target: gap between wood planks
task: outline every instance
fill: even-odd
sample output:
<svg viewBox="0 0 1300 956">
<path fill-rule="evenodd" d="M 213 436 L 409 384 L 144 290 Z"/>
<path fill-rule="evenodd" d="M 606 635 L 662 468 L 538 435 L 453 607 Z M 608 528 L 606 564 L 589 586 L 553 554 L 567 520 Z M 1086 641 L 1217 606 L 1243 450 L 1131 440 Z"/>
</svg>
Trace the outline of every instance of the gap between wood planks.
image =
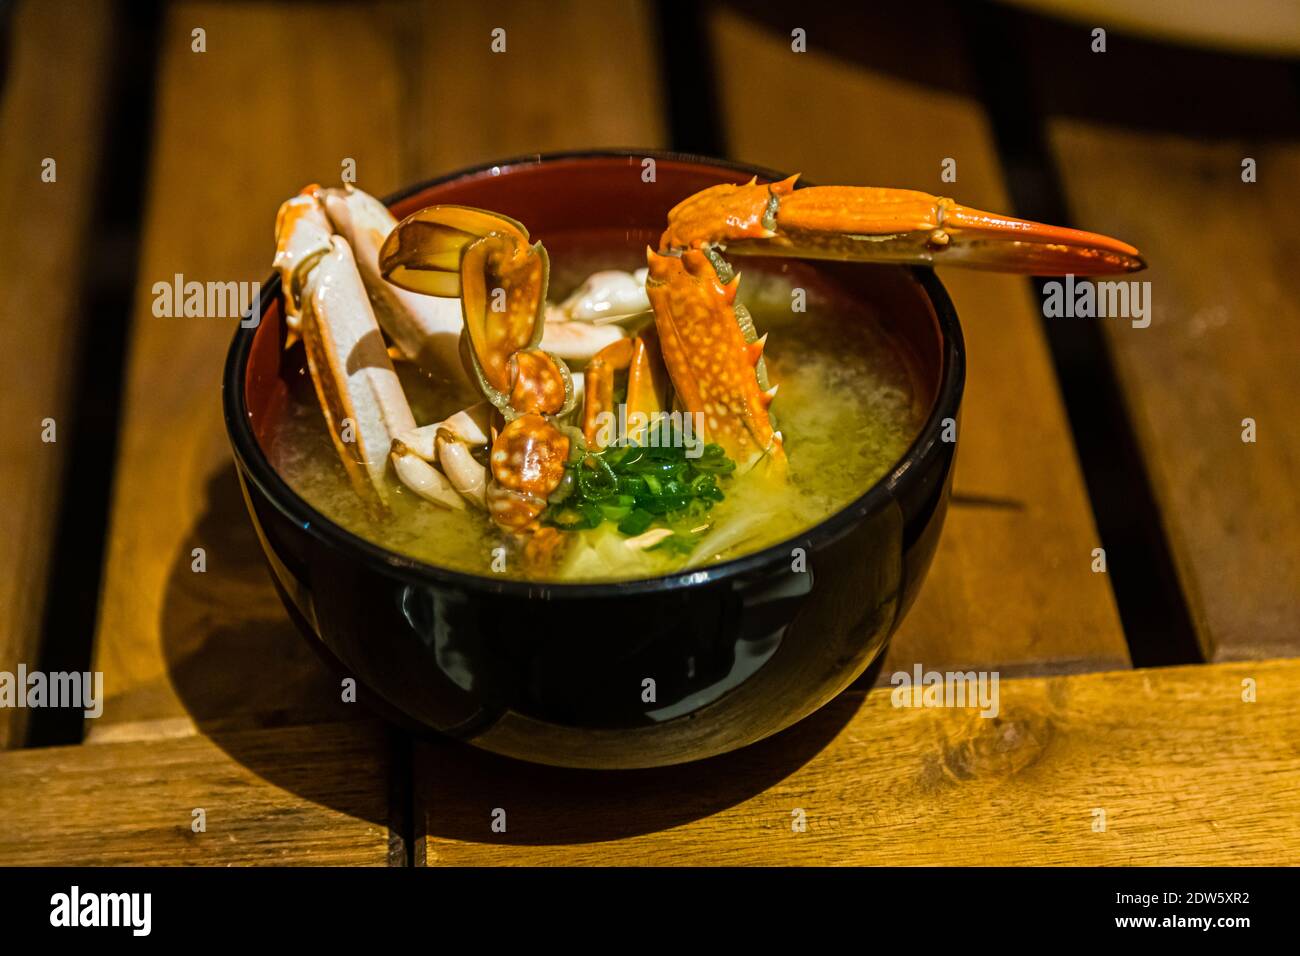
<svg viewBox="0 0 1300 956">
<path fill-rule="evenodd" d="M 656 0 L 657 43 L 667 107 L 670 148 L 677 151 L 708 156 L 728 156 L 725 129 L 719 104 L 720 92 L 706 24 L 707 11 L 704 4 L 684 4 L 663 0 Z"/>
<path fill-rule="evenodd" d="M 1110 580 L 1134 668 L 1204 662 L 1156 502 L 1154 491 L 1101 326 L 1095 322 L 1060 322 L 1043 318 L 1043 325 L 1107 562 Z M 1018 42 L 1024 15 L 988 6 L 959 9 L 969 56 L 991 124 L 1016 214 L 1037 221 L 1068 224 L 1070 220 L 1057 170 L 1045 140 L 1043 119 L 1027 84 L 1033 77 Z M 1044 279 L 1034 279 L 1038 302 L 1042 300 Z"/>
<path fill-rule="evenodd" d="M 132 302 L 139 255 L 144 192 L 147 176 L 160 15 L 156 2 L 116 4 L 114 21 L 116 62 L 109 99 L 114 105 L 104 133 L 94 207 L 82 256 L 80 300 L 84 326 L 77 355 L 69 450 L 61 482 L 58 513 L 48 576 L 37 669 L 47 673 L 90 671 L 104 556 Z M 32 712 L 25 745 L 48 746 L 81 742 L 84 725 L 81 710 L 46 708 Z"/>
<path fill-rule="evenodd" d="M 1166 865 L 1283 864 L 1294 860 L 1300 841 L 1294 824 L 1300 758 L 1293 744 L 1300 660 L 1260 661 L 1006 680 L 1001 686 L 998 717 L 984 719 L 975 708 L 896 706 L 891 687 L 855 697 L 842 695 L 805 720 L 757 744 L 706 761 L 663 768 L 615 772 L 570 770 L 518 763 L 457 744 L 435 744 L 421 750 L 417 775 L 420 853 L 424 865 L 738 865 Z M 492 830 L 494 806 L 510 814 L 506 832 Z M 793 827 L 792 816 L 801 809 L 806 828 Z"/>
</svg>

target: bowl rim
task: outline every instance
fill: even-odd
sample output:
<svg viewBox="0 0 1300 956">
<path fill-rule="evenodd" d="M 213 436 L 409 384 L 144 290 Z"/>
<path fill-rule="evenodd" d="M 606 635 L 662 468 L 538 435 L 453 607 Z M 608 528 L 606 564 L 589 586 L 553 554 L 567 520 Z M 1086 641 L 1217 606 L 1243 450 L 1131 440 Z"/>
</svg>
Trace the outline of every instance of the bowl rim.
<svg viewBox="0 0 1300 956">
<path fill-rule="evenodd" d="M 588 599 L 671 591 L 716 582 L 788 560 L 790 546 L 806 545 L 810 550 L 835 540 L 854 523 L 895 497 L 896 490 L 920 478 L 919 464 L 931 454 L 947 418 L 956 418 L 965 383 L 965 341 L 951 298 L 931 267 L 900 265 L 887 267 L 906 270 L 928 297 L 940 330 L 941 367 L 936 397 L 923 425 L 901 457 L 867 490 L 814 525 L 762 549 L 718 563 L 659 576 L 617 581 L 575 582 L 537 581 L 482 575 L 434 565 L 379 546 L 326 517 L 292 489 L 271 464 L 254 433 L 244 395 L 246 368 L 253 341 L 269 306 L 280 298 L 280 279 L 277 273 L 262 284 L 257 325 L 237 324 L 228 352 L 222 378 L 222 404 L 227 431 L 238 465 L 270 504 L 322 545 L 352 553 L 364 563 L 412 580 L 524 598 Z M 456 180 L 506 173 L 510 168 L 577 159 L 665 160 L 754 175 L 777 182 L 788 174 L 752 164 L 669 150 L 621 148 L 601 148 L 528 154 L 477 164 L 414 183 L 381 199 L 389 207 L 427 189 Z"/>
</svg>

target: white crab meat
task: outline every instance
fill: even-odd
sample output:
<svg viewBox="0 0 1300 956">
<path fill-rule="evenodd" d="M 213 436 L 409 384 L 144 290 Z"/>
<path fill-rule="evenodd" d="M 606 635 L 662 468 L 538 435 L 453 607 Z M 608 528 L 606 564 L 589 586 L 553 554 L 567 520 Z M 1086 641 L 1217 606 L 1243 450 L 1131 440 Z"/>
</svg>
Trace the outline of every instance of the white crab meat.
<svg viewBox="0 0 1300 956">
<path fill-rule="evenodd" d="M 580 365 L 588 361 L 607 345 L 627 336 L 627 332 L 616 324 L 596 325 L 586 321 L 571 321 L 560 318 L 564 314 L 554 307 L 549 307 L 540 348 L 562 359 L 567 363 Z"/>
<path fill-rule="evenodd" d="M 649 316 L 651 308 L 645 289 L 646 268 L 632 273 L 612 269 L 594 273 L 559 305 L 548 305 L 543 338 L 540 347 L 573 365 L 583 365 L 602 349 L 629 334 L 625 324 L 635 324 Z"/>
<path fill-rule="evenodd" d="M 650 312 L 651 306 L 645 287 L 648 270 L 643 268 L 631 273 L 615 269 L 593 273 L 560 305 L 560 309 L 569 320 L 588 322 L 603 322 Z"/>
</svg>

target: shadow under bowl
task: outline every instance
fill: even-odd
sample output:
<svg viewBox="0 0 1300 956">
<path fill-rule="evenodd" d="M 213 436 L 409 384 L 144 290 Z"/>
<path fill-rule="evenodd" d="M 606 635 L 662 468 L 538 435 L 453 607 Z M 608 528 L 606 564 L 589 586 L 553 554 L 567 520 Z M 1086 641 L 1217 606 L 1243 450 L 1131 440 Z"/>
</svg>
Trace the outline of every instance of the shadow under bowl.
<svg viewBox="0 0 1300 956">
<path fill-rule="evenodd" d="M 795 538 L 724 563 L 664 577 L 620 583 L 551 584 L 473 575 L 432 566 L 384 549 L 335 524 L 292 491 L 267 459 L 267 438 L 291 390 L 277 278 L 265 284 L 259 324 L 236 330 L 222 383 L 225 417 L 245 500 L 284 605 L 305 635 L 363 686 L 363 699 L 406 727 L 456 738 L 498 754 L 551 765 L 610 769 L 669 765 L 718 755 L 761 740 L 799 721 L 838 695 L 878 658 L 915 597 L 933 555 L 946 511 L 955 444 L 941 439 L 945 419 L 957 420 L 964 382 L 964 348 L 957 316 L 940 282 L 928 269 L 819 263 L 808 267 L 873 309 L 886 333 L 909 357 L 916 392 L 929 408 L 916 439 L 886 475 L 858 498 Z M 657 238 L 672 205 L 709 185 L 782 178 L 783 173 L 665 152 L 600 151 L 516 159 L 470 169 L 408 189 L 387 200 L 399 218 L 432 203 L 452 203 L 490 208 L 525 223 L 557 261 L 586 233 L 636 260 Z M 654 182 L 643 181 L 646 158 L 655 160 Z M 654 681 L 654 702 L 642 700 L 647 679 Z"/>
</svg>

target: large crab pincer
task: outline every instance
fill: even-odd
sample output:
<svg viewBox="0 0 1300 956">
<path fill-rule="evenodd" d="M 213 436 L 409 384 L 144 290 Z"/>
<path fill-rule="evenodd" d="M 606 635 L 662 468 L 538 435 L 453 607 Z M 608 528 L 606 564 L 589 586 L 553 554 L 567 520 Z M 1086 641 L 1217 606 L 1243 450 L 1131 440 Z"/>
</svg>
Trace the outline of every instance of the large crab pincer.
<svg viewBox="0 0 1300 956">
<path fill-rule="evenodd" d="M 743 306 L 736 302 L 738 278 L 723 254 L 962 266 L 1016 273 L 1097 275 L 1135 271 L 1145 266 L 1137 249 L 1110 237 L 972 209 L 947 199 L 912 190 L 838 186 L 795 188 L 797 175 L 773 183 L 721 184 L 692 195 L 672 209 L 657 253 L 650 250 L 648 287 L 667 365 L 680 404 L 703 415 L 708 440 L 720 443 L 739 461 L 761 455 L 780 462 L 783 450 L 781 433 L 774 431 L 767 411 L 776 389 L 769 386 L 762 357 L 763 343 Z"/>
<path fill-rule="evenodd" d="M 492 439 L 490 458 L 491 479 L 486 488 L 486 507 L 499 526 L 516 531 L 532 527 L 563 477 L 571 443 L 555 420 L 573 408 L 576 398 L 572 376 L 563 360 L 537 347 L 544 335 L 549 264 L 543 245 L 530 242 L 526 228 L 510 218 L 471 208 L 451 205 L 427 207 L 404 220 L 392 231 L 380 252 L 380 268 L 387 281 L 408 290 L 434 296 L 460 298 L 464 325 L 462 345 L 475 382 L 506 423 Z"/>
</svg>

